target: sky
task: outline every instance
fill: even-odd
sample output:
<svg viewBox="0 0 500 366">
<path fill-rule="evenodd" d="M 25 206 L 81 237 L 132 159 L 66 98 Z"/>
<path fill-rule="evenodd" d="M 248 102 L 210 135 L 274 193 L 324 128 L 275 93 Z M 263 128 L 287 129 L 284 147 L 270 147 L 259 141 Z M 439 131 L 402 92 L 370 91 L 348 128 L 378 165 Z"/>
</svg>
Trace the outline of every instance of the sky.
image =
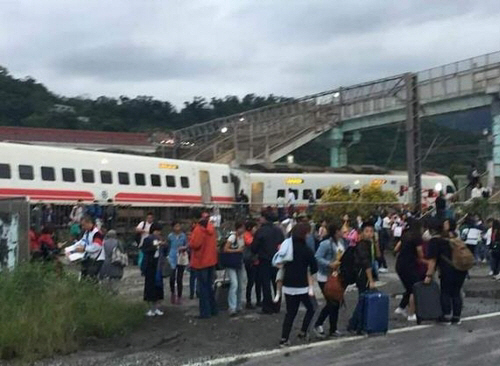
<svg viewBox="0 0 500 366">
<path fill-rule="evenodd" d="M 196 96 L 207 97 L 242 96 L 249 93 L 297 97 L 409 71 L 416 71 L 491 52 L 500 51 L 500 7 L 497 0 L 217 0 L 0 0 L 0 63 L 16 77 L 32 76 L 58 95 L 96 97 L 103 95 L 115 97 L 145 95 L 169 101 L 178 106 Z"/>
</svg>

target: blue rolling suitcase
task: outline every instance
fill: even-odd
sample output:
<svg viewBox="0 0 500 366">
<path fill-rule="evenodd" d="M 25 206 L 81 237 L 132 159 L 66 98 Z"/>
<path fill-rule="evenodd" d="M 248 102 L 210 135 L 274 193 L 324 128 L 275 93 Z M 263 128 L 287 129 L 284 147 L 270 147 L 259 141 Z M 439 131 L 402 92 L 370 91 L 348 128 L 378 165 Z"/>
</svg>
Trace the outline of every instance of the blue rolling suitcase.
<svg viewBox="0 0 500 366">
<path fill-rule="evenodd" d="M 363 330 L 369 334 L 387 333 L 389 324 L 389 296 L 381 292 L 368 292 L 364 295 L 363 318 Z"/>
</svg>

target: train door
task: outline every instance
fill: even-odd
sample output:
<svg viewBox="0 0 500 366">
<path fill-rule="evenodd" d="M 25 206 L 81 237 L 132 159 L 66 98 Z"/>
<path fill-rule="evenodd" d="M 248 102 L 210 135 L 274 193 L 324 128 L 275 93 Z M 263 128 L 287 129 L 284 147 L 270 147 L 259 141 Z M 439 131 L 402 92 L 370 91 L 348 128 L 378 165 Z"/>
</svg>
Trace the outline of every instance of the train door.
<svg viewBox="0 0 500 366">
<path fill-rule="evenodd" d="M 200 183 L 202 199 L 202 203 L 205 204 L 210 204 L 212 201 L 212 196 L 209 171 L 201 170 L 199 171 L 200 179 Z"/>
<path fill-rule="evenodd" d="M 260 211 L 262 208 L 264 201 L 264 183 L 262 182 L 252 182 L 251 191 L 251 196 L 252 210 L 255 211 Z"/>
</svg>

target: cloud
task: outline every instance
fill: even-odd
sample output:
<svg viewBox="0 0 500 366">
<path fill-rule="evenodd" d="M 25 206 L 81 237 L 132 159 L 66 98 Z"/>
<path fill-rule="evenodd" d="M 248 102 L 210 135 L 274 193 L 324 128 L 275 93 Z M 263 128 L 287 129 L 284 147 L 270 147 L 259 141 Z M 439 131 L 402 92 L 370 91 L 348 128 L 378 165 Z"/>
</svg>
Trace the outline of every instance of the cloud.
<svg viewBox="0 0 500 366">
<path fill-rule="evenodd" d="M 196 95 L 208 97 L 251 93 L 299 96 L 408 71 L 415 71 L 500 49 L 500 8 L 494 0 L 444 0 L 437 2 L 424 2 L 420 0 L 367 0 L 339 1 L 325 0 L 221 1 L 213 0 L 171 1 L 75 0 L 69 5 L 65 0 L 47 0 L 40 2 L 25 0 L 5 0 L 0 15 L 0 63 L 17 76 L 31 75 L 59 94 L 68 95 L 88 94 L 92 96 L 149 95 L 168 100 L 178 105 Z"/>
</svg>

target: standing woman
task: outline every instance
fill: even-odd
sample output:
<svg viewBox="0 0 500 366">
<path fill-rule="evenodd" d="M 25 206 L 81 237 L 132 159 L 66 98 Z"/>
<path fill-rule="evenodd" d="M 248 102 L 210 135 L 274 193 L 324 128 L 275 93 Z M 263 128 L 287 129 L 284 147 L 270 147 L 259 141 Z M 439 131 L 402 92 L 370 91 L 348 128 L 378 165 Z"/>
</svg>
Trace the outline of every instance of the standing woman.
<svg viewBox="0 0 500 366">
<path fill-rule="evenodd" d="M 438 267 L 440 270 L 441 303 L 443 315 L 439 320 L 444 323 L 458 324 L 462 323 L 460 319 L 463 305 L 463 301 L 461 295 L 461 290 L 468 271 L 460 271 L 452 266 L 452 250 L 448 238 L 442 238 L 443 229 L 443 225 L 441 221 L 437 220 L 430 221 L 429 227 L 432 237 L 429 242 L 427 257 L 428 259 L 428 268 L 424 283 L 428 284 L 431 283 L 433 275 Z"/>
<path fill-rule="evenodd" d="M 405 292 L 399 306 L 395 311 L 396 314 L 406 317 L 408 321 L 416 321 L 415 308 L 415 303 L 413 293 L 413 287 L 415 283 L 423 280 L 419 274 L 419 263 L 424 263 L 424 255 L 422 245 L 421 225 L 416 219 L 410 219 L 408 229 L 403 233 L 402 238 L 396 245 L 394 250 L 398 255 L 396 262 L 396 271 L 405 288 Z M 408 306 L 408 312 L 406 309 Z"/>
<path fill-rule="evenodd" d="M 183 277 L 186 266 L 189 264 L 189 259 L 187 251 L 188 247 L 187 237 L 185 233 L 181 231 L 181 226 L 179 222 L 174 221 L 172 224 L 173 230 L 167 237 L 169 250 L 168 259 L 173 270 L 170 279 L 171 303 L 174 304 L 181 304 L 181 300 L 183 289 Z M 175 290 L 176 282 L 177 284 L 177 294 Z"/>
<path fill-rule="evenodd" d="M 105 236 L 103 245 L 105 254 L 105 259 L 101 268 L 100 275 L 101 280 L 108 282 L 106 284 L 111 292 L 117 294 L 118 290 L 117 286 L 118 282 L 123 276 L 123 269 L 122 265 L 118 264 L 112 263 L 112 255 L 115 248 L 117 248 L 123 253 L 125 252 L 122 243 L 118 240 L 116 230 L 109 230 Z"/>
<path fill-rule="evenodd" d="M 232 268 L 227 268 L 227 272 L 230 280 L 230 285 L 228 297 L 229 312 L 230 316 L 234 316 L 242 310 L 243 277 L 243 263 L 241 262 L 238 267 Z M 230 235 L 226 243 L 224 250 L 227 253 L 235 253 L 233 254 L 243 253 L 245 246 L 244 239 L 245 225 L 241 222 L 236 224 L 235 227 L 236 231 Z"/>
<path fill-rule="evenodd" d="M 307 223 L 299 223 L 292 229 L 293 260 L 284 264 L 283 293 L 285 294 L 286 306 L 287 311 L 284 320 L 282 331 L 282 336 L 280 342 L 280 346 L 290 346 L 289 337 L 294 321 L 301 303 L 306 307 L 306 314 L 303 320 L 301 330 L 298 336 L 303 339 L 306 338 L 307 331 L 314 315 L 314 308 L 313 303 L 309 294 L 309 287 L 308 274 L 313 275 L 318 271 L 317 263 L 313 252 L 306 246 L 306 237 L 310 230 L 310 225 Z"/>
<path fill-rule="evenodd" d="M 245 226 L 245 232 L 243 236 L 245 245 L 245 253 L 249 253 L 246 259 L 244 254 L 244 256 L 246 275 L 247 273 L 246 298 L 246 309 L 253 309 L 254 307 L 251 302 L 252 294 L 252 290 L 255 284 L 256 302 L 256 306 L 261 306 L 261 287 L 260 282 L 257 275 L 257 271 L 259 262 L 255 255 L 251 251 L 251 244 L 252 244 L 254 235 L 257 229 L 257 224 L 252 221 L 248 221 Z"/>
<path fill-rule="evenodd" d="M 159 308 L 159 304 L 164 297 L 163 282 L 161 267 L 163 259 L 161 255 L 165 244 L 162 238 L 162 228 L 160 224 L 156 223 L 152 223 L 150 229 L 150 235 L 144 239 L 141 249 L 144 255 L 143 264 L 143 272 L 145 276 L 144 293 L 144 300 L 150 304 L 150 308 L 146 315 L 150 317 L 155 316 L 160 316 L 164 314 Z"/>
<path fill-rule="evenodd" d="M 326 220 L 323 220 L 318 230 L 318 237 L 320 241 L 327 240 L 329 235 L 328 228 Z"/>
<path fill-rule="evenodd" d="M 317 281 L 323 293 L 328 277 L 332 272 L 337 270 L 340 265 L 340 258 L 345 249 L 345 243 L 340 228 L 333 224 L 329 226 L 329 238 L 321 242 L 315 256 L 318 266 Z M 317 319 L 314 328 L 315 333 L 320 337 L 324 337 L 325 333 L 323 328 L 323 324 L 327 317 L 329 317 L 330 326 L 329 333 L 330 336 L 339 336 L 337 329 L 338 318 L 340 303 L 335 301 L 328 301 L 325 296 L 326 303 Z"/>
</svg>

